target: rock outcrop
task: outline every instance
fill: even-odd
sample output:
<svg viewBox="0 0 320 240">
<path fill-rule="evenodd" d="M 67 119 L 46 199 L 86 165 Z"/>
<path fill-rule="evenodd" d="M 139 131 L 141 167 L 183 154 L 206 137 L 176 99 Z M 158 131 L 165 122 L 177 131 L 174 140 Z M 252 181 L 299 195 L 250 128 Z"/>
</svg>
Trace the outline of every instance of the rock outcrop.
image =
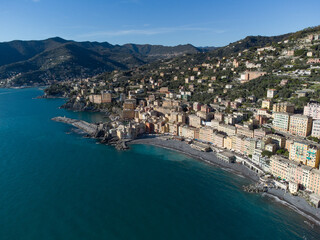
<svg viewBox="0 0 320 240">
<path fill-rule="evenodd" d="M 103 144 L 115 146 L 116 149 L 120 150 L 124 150 L 129 149 L 127 142 L 131 140 L 122 140 L 117 137 L 114 137 L 109 134 L 109 128 L 103 124 L 88 123 L 88 122 L 81 120 L 73 119 L 65 117 L 56 117 L 51 119 L 53 120 L 53 121 L 65 123 L 73 126 L 76 128 L 81 130 L 86 133 L 88 137 L 91 137 L 96 139 L 101 143 Z"/>
</svg>

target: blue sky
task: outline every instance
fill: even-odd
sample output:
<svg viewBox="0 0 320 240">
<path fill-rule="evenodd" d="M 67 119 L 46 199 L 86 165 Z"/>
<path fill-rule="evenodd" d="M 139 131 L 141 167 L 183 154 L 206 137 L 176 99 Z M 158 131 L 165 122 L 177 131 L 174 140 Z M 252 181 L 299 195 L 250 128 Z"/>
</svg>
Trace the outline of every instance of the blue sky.
<svg viewBox="0 0 320 240">
<path fill-rule="evenodd" d="M 222 0 L 218 1 L 214 0 L 156 0 L 55 0 L 0 0 L 0 41 L 9 41 L 18 39 L 25 40 L 37 40 L 57 36 L 67 39 L 82 41 L 106 41 L 114 44 L 137 43 L 144 43 L 168 45 L 173 45 L 190 43 L 196 46 L 223 46 L 250 35 L 261 35 L 272 36 L 300 30 L 306 27 L 320 25 L 320 0 L 270 0 L 266 1 L 258 0 Z"/>
</svg>

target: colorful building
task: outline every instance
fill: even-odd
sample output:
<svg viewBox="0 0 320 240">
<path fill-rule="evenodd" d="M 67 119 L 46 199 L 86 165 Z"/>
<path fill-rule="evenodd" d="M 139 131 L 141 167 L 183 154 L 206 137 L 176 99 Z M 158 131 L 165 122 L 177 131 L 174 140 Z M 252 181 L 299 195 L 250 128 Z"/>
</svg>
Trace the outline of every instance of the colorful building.
<svg viewBox="0 0 320 240">
<path fill-rule="evenodd" d="M 291 145 L 289 155 L 289 159 L 294 161 L 303 163 L 303 164 L 311 167 L 318 168 L 319 166 L 320 153 L 319 146 L 310 144 L 308 142 L 298 141 L 294 141 Z"/>
<path fill-rule="evenodd" d="M 273 104 L 273 112 L 281 112 L 294 113 L 295 108 L 294 104 L 293 104 L 286 102 L 280 102 L 282 103 L 277 103 Z"/>
<path fill-rule="evenodd" d="M 312 118 L 304 115 L 299 114 L 295 114 L 290 117 L 289 132 L 294 135 L 299 135 L 297 136 L 305 137 L 311 134 L 312 126 Z"/>
</svg>

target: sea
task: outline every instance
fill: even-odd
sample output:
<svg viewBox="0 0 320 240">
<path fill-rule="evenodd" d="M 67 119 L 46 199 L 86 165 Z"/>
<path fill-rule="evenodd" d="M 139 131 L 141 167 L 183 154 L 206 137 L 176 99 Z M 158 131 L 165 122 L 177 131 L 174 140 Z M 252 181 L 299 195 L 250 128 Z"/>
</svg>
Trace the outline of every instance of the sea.
<svg viewBox="0 0 320 240">
<path fill-rule="evenodd" d="M 105 116 L 99 113 L 73 112 L 58 108 L 66 101 L 62 99 L 37 99 L 44 91 L 36 88 L 27 89 L 0 89 L 0 240 L 54 240 L 58 239 L 77 240 L 132 240 L 163 240 L 238 239 L 242 240 L 257 239 L 287 240 L 294 239 L 320 239 L 320 231 L 318 226 L 281 203 L 259 194 L 250 194 L 242 191 L 242 186 L 251 183 L 246 178 L 173 151 L 147 145 L 134 145 L 128 151 L 119 151 L 110 146 L 99 144 L 93 139 L 86 138 L 70 126 L 52 121 L 51 117 L 64 116 L 80 119 L 92 122 L 105 121 Z"/>
</svg>

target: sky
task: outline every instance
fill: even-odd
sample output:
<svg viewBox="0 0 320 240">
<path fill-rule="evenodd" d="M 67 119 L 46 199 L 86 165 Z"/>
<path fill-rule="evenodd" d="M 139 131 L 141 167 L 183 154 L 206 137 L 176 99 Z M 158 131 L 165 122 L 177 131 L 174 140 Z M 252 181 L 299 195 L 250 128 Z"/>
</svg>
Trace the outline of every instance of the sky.
<svg viewBox="0 0 320 240">
<path fill-rule="evenodd" d="M 223 46 L 251 35 L 273 36 L 296 31 L 312 26 L 320 25 L 320 0 L 196 0 L 67 0 L 0 0 L 0 41 L 23 40 L 40 40 L 58 36 L 68 40 L 108 42 L 114 44 L 136 43 L 141 44 L 158 44 L 170 46 L 189 43 L 198 46 Z"/>
</svg>

